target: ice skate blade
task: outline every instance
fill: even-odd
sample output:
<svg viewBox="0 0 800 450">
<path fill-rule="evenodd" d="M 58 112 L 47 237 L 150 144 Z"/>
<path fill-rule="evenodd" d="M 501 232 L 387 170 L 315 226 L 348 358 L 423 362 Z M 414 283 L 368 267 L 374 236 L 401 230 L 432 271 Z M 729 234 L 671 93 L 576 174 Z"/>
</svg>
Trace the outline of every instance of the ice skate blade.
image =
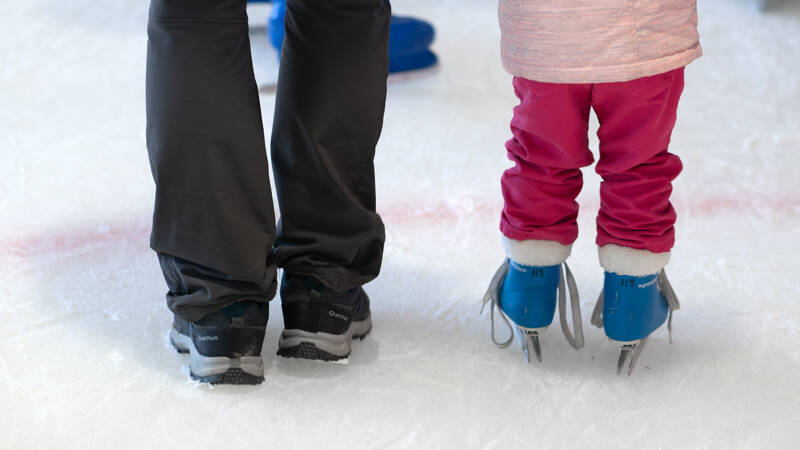
<svg viewBox="0 0 800 450">
<path fill-rule="evenodd" d="M 529 335 L 528 336 L 529 341 L 533 346 L 534 352 L 539 363 L 542 363 L 542 352 L 540 342 L 540 337 L 538 333 Z"/>
<path fill-rule="evenodd" d="M 630 356 L 627 375 L 631 376 L 636 364 L 648 338 L 647 337 L 637 342 L 621 345 L 620 353 L 617 365 L 617 375 L 620 375 L 625 365 L 625 363 Z"/>
<path fill-rule="evenodd" d="M 530 351 L 532 347 L 534 355 L 540 364 L 542 362 L 542 355 L 540 335 L 540 330 L 529 330 L 517 328 L 517 331 L 519 335 L 523 353 L 526 362 L 531 363 Z"/>
</svg>

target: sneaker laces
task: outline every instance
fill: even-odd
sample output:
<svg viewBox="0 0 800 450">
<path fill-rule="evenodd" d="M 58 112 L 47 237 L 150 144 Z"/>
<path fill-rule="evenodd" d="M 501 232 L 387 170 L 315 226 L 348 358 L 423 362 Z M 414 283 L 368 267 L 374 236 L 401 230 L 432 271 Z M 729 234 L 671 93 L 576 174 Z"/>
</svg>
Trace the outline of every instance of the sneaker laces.
<svg viewBox="0 0 800 450">
<path fill-rule="evenodd" d="M 577 349 L 584 346 L 584 338 L 581 319 L 580 303 L 577 286 L 569 266 L 564 261 L 563 266 L 564 270 L 560 271 L 558 289 L 558 304 L 561 329 L 570 345 Z M 499 293 L 509 268 L 509 259 L 505 259 L 494 275 L 486 292 L 483 297 L 481 309 L 481 315 L 488 303 L 490 306 L 491 339 L 494 344 L 501 348 L 506 348 L 512 343 L 514 336 L 513 326 L 510 321 L 499 306 Z M 494 312 L 496 307 L 499 311 L 500 316 L 509 331 L 509 338 L 501 342 L 496 338 Z M 570 332 L 566 315 L 566 304 L 567 290 L 569 294 L 573 322 L 574 335 Z"/>
<path fill-rule="evenodd" d="M 669 311 L 668 316 L 667 326 L 669 338 L 669 342 L 672 343 L 672 324 L 673 312 L 680 309 L 680 303 L 667 277 L 665 270 L 663 268 L 659 273 L 657 279 L 657 287 L 667 302 Z M 604 290 L 601 291 L 591 317 L 590 323 L 599 328 L 603 328 L 603 320 L 602 315 L 604 299 Z"/>
</svg>

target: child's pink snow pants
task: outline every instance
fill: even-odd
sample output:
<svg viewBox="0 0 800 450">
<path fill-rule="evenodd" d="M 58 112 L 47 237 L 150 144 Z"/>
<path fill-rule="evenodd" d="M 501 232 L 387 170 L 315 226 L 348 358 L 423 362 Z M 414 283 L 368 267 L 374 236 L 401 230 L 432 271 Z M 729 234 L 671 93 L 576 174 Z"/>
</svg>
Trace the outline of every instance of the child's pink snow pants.
<svg viewBox="0 0 800 450">
<path fill-rule="evenodd" d="M 506 144 L 509 159 L 516 165 L 504 172 L 501 183 L 505 203 L 501 220 L 501 230 L 506 237 L 517 240 L 554 240 L 566 245 L 576 241 L 578 205 L 575 200 L 582 187 L 582 175 L 579 169 L 593 163 L 593 157 L 588 147 L 588 125 L 590 108 L 594 108 L 600 123 L 598 134 L 600 145 L 596 171 L 604 178 L 600 190 L 601 202 L 597 222 L 597 246 L 612 244 L 655 252 L 668 252 L 673 246 L 676 215 L 669 199 L 672 190 L 671 181 L 680 173 L 682 166 L 678 157 L 668 152 L 669 141 L 676 119 L 676 111 L 684 83 L 683 68 L 626 82 L 589 84 L 565 84 L 543 83 L 515 77 L 512 83 L 521 102 L 515 109 L 511 125 L 513 136 Z"/>
</svg>

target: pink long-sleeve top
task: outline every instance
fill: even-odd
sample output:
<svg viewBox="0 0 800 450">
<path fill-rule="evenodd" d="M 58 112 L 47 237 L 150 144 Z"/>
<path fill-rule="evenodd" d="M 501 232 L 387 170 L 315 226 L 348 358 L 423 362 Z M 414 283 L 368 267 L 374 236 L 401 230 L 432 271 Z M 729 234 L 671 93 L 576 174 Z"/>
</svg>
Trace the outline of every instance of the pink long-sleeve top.
<svg viewBox="0 0 800 450">
<path fill-rule="evenodd" d="M 592 83 L 625 81 L 666 72 L 686 65 L 702 55 L 697 28 L 697 15 L 696 0 L 499 0 L 499 20 L 502 34 L 501 47 L 503 66 L 513 75 L 542 82 L 565 83 Z"/>
</svg>

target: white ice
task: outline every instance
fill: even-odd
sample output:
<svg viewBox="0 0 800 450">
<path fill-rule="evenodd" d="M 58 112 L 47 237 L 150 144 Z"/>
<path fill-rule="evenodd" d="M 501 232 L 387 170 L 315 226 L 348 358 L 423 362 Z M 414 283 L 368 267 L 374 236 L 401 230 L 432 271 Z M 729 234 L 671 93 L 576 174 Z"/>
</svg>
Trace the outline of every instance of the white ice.
<svg viewBox="0 0 800 450">
<path fill-rule="evenodd" d="M 587 168 L 580 219 L 581 233 L 570 261 L 579 284 L 588 346 L 579 352 L 570 349 L 556 326 L 544 333 L 544 363 L 525 364 L 517 346 L 501 351 L 490 342 L 488 316 L 478 316 L 479 300 L 503 254 L 499 240 L 500 174 L 508 165 L 503 147 L 515 98 L 499 58 L 495 0 L 395 0 L 394 11 L 432 19 L 438 30 L 439 70 L 390 83 L 384 129 L 377 155 L 378 203 L 388 228 L 383 275 L 366 287 L 373 300 L 375 331 L 355 347 L 348 367 L 277 359 L 275 351 L 282 322 L 279 301 L 273 301 L 265 348 L 266 382 L 256 387 L 211 387 L 189 382 L 187 361 L 166 345 L 171 316 L 164 303 L 165 284 L 147 241 L 154 190 L 144 143 L 145 0 L 6 0 L 0 17 L 0 430 L 0 447 L 13 448 L 443 448 L 797 448 L 800 435 L 800 244 L 800 2 L 789 0 L 762 14 L 751 0 L 700 0 L 701 33 L 706 55 L 690 67 L 672 147 L 686 166 L 675 185 L 674 202 L 679 214 L 677 245 L 667 270 L 684 307 L 675 316 L 675 344 L 669 345 L 664 328 L 654 334 L 632 378 L 615 376 L 617 348 L 587 321 L 602 280 L 593 239 L 599 178 Z M 259 80 L 268 84 L 276 69 L 262 26 L 267 8 L 253 8 L 253 44 Z M 275 94 L 261 94 L 265 128 L 270 129 Z"/>
</svg>

